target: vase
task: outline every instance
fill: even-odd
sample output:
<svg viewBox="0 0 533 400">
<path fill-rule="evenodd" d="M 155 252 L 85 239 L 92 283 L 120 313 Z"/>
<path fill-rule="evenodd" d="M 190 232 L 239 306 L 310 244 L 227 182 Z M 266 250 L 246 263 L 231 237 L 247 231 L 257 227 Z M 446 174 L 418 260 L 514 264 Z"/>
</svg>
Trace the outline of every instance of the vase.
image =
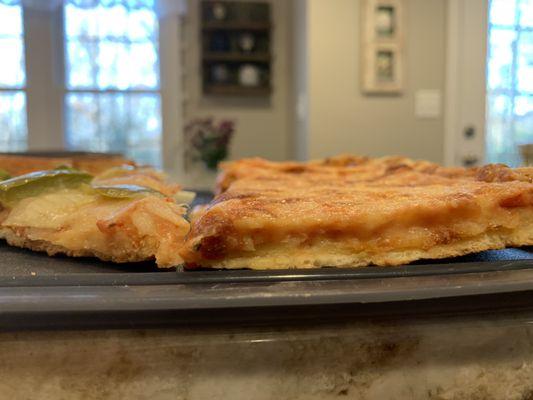
<svg viewBox="0 0 533 400">
<path fill-rule="evenodd" d="M 197 191 L 213 191 L 215 186 L 216 178 L 219 171 L 215 168 L 208 168 L 205 163 L 199 160 L 188 167 L 179 183 L 186 189 Z"/>
</svg>

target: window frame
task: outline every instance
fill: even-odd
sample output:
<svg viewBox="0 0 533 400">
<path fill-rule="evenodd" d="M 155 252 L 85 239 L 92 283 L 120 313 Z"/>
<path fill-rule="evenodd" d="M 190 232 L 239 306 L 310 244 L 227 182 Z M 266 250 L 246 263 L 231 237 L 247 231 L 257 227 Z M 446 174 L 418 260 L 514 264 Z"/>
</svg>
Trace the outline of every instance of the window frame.
<svg viewBox="0 0 533 400">
<path fill-rule="evenodd" d="M 26 99 L 28 151 L 66 149 L 66 118 L 65 101 L 67 93 L 91 93 L 92 89 L 68 89 L 65 78 L 65 44 L 63 6 L 62 2 L 48 2 L 49 6 L 44 8 L 36 8 L 23 3 L 24 43 L 26 68 Z M 181 20 L 186 10 L 185 1 L 179 0 L 174 5 L 165 7 L 163 12 L 158 9 L 159 37 L 158 55 L 159 61 L 159 89 L 143 89 L 121 90 L 112 89 L 94 90 L 95 93 L 157 93 L 160 97 L 161 127 L 161 147 L 162 165 L 171 176 L 180 176 L 182 172 L 181 135 L 177 135 L 183 125 L 183 110 L 181 49 L 180 45 L 181 29 Z"/>
</svg>

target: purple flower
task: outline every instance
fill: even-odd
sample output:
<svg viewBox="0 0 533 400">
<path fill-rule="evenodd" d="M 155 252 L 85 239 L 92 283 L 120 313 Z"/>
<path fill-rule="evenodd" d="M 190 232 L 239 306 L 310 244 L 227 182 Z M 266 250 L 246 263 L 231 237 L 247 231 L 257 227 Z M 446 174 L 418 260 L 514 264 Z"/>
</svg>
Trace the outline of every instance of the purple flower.
<svg viewBox="0 0 533 400">
<path fill-rule="evenodd" d="M 191 160 L 202 160 L 208 168 L 215 169 L 219 162 L 227 158 L 228 150 L 235 128 L 234 122 L 230 120 L 220 120 L 217 125 L 212 117 L 196 118 L 187 123 L 184 130 L 184 136 L 186 147 L 186 157 Z"/>
</svg>

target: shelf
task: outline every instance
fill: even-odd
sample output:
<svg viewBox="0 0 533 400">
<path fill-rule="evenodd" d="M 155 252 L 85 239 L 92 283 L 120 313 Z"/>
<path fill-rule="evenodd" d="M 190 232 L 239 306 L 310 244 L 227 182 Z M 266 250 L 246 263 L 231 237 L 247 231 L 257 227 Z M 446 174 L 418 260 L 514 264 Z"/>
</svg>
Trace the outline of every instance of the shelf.
<svg viewBox="0 0 533 400">
<path fill-rule="evenodd" d="M 211 95 L 236 95 L 259 96 L 266 96 L 270 95 L 271 91 L 271 86 L 248 87 L 237 85 L 204 85 L 204 93 Z"/>
<path fill-rule="evenodd" d="M 271 32 L 273 25 L 271 18 L 271 4 L 264 1 L 231 1 L 219 0 L 215 2 L 211 0 L 200 0 L 201 24 L 200 28 L 202 41 L 201 52 L 199 59 L 202 69 L 202 94 L 207 96 L 262 97 L 267 97 L 271 95 L 272 91 L 270 84 L 272 80 L 272 37 Z M 258 70 L 261 85 L 252 87 L 240 86 L 238 78 L 239 68 L 248 63 L 255 65 Z M 253 51 L 243 52 L 239 44 L 243 34 L 251 33 L 254 40 Z M 228 76 L 226 80 L 211 79 L 217 63 L 221 63 L 227 68 Z M 214 6 L 214 4 L 220 4 L 226 10 L 224 19 L 217 19 L 216 16 L 222 16 Z"/>
<path fill-rule="evenodd" d="M 205 52 L 203 55 L 203 61 L 217 61 L 240 62 L 270 62 L 271 58 L 270 54 L 266 53 L 249 53 L 227 52 Z"/>
<path fill-rule="evenodd" d="M 237 21 L 204 21 L 202 28 L 204 30 L 237 30 L 260 31 L 266 31 L 270 30 L 271 26 L 270 22 L 255 22 L 245 21 L 241 22 Z"/>
</svg>

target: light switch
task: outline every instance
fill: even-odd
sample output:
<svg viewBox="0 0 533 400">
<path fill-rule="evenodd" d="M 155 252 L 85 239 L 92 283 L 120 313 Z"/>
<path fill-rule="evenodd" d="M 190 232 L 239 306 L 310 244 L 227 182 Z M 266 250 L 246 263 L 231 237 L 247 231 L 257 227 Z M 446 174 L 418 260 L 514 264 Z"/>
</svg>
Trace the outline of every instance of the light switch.
<svg viewBox="0 0 533 400">
<path fill-rule="evenodd" d="M 440 117 L 441 113 L 441 90 L 419 90 L 415 92 L 415 116 L 418 118 L 436 118 Z"/>
</svg>

